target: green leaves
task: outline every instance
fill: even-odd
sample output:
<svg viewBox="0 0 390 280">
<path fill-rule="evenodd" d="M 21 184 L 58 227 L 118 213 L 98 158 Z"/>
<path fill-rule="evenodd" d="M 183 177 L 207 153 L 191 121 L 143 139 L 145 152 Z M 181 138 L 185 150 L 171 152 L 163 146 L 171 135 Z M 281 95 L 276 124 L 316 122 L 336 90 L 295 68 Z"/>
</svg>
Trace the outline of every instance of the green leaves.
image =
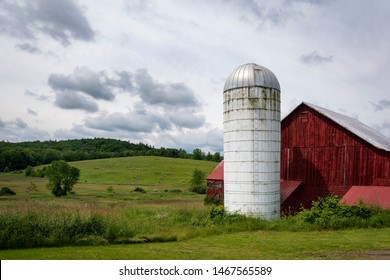
<svg viewBox="0 0 390 280">
<path fill-rule="evenodd" d="M 196 169 L 193 171 L 193 175 L 191 181 L 191 191 L 201 194 L 205 194 L 206 192 L 206 176 L 204 172 L 198 169 Z"/>
<path fill-rule="evenodd" d="M 80 170 L 78 168 L 71 166 L 66 162 L 62 160 L 57 161 L 53 161 L 46 171 L 46 176 L 49 181 L 48 186 L 51 190 L 54 195 L 58 197 L 61 196 L 66 195 L 71 192 L 74 185 L 78 182 L 80 174 Z"/>
<path fill-rule="evenodd" d="M 362 203 L 362 202 L 353 205 L 339 204 L 340 198 L 336 196 L 330 195 L 328 196 L 320 197 L 317 201 L 313 202 L 311 210 L 306 210 L 299 214 L 303 219 L 304 221 L 324 229 L 336 229 L 354 227 L 360 227 L 368 222 L 371 217 L 376 213 L 376 209 Z"/>
</svg>

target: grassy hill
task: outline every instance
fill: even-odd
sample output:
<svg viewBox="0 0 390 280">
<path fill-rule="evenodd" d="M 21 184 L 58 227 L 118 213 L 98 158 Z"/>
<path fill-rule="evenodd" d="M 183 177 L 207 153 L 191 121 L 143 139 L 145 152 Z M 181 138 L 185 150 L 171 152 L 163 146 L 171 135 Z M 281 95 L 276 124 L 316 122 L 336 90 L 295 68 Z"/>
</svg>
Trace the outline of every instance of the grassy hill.
<svg viewBox="0 0 390 280">
<path fill-rule="evenodd" d="M 217 166 L 217 162 L 172 158 L 149 156 L 135 156 L 137 157 L 114 158 L 82 161 L 69 163 L 81 170 L 80 177 L 80 183 L 129 184 L 151 185 L 162 186 L 189 186 L 193 174 L 193 170 L 198 169 L 203 171 L 207 175 Z"/>
</svg>

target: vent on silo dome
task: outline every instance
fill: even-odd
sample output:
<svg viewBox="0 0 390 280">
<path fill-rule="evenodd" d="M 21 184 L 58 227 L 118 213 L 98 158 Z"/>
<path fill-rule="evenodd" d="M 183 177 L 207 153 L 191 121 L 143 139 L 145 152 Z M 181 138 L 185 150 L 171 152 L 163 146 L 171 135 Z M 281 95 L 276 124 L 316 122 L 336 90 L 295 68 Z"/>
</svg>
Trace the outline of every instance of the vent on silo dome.
<svg viewBox="0 0 390 280">
<path fill-rule="evenodd" d="M 265 67 L 253 63 L 249 63 L 238 67 L 230 74 L 225 83 L 224 88 L 224 92 L 228 90 L 239 88 L 259 86 L 259 87 L 276 89 L 280 91 L 280 85 L 276 77 L 273 72 Z"/>
</svg>

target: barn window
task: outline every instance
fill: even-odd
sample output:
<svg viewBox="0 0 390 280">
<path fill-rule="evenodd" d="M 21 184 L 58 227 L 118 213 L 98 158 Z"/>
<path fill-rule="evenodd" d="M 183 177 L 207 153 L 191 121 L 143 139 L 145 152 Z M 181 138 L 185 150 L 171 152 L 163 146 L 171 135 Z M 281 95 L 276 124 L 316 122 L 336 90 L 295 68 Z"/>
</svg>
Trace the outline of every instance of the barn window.
<svg viewBox="0 0 390 280">
<path fill-rule="evenodd" d="M 309 112 L 307 111 L 303 111 L 301 114 L 301 122 L 303 123 L 307 123 L 309 119 Z"/>
</svg>

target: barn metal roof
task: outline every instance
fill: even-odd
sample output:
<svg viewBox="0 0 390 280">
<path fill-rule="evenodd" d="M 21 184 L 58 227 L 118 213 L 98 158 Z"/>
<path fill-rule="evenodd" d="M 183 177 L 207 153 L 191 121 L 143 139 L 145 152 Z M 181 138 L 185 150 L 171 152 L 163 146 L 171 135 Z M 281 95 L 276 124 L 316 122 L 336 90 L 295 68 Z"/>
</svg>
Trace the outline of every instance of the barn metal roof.
<svg viewBox="0 0 390 280">
<path fill-rule="evenodd" d="M 229 76 L 226 81 L 224 87 L 224 92 L 228 90 L 239 88 L 259 86 L 259 87 L 270 88 L 276 89 L 280 91 L 280 85 L 276 77 L 271 70 L 257 64 L 252 63 L 248 63 L 240 66 L 233 71 Z"/>
<path fill-rule="evenodd" d="M 386 151 L 390 151 L 390 139 L 381 134 L 377 131 L 370 127 L 362 123 L 358 120 L 329 110 L 306 102 L 302 102 L 302 103 L 318 112 L 326 117 L 327 117 L 340 125 L 362 139 L 369 143 L 375 147 Z"/>
<path fill-rule="evenodd" d="M 302 181 L 296 181 L 280 180 L 280 202 L 282 203 L 299 187 L 302 183 Z"/>
<path fill-rule="evenodd" d="M 349 205 L 357 203 L 360 201 L 368 205 L 376 206 L 380 206 L 384 209 L 390 209 L 390 187 L 382 186 L 352 186 L 349 190 L 343 197 L 340 201 L 340 203 L 350 204 Z"/>
<path fill-rule="evenodd" d="M 207 178 L 209 180 L 223 180 L 224 178 L 224 161 L 221 161 L 217 166 L 210 174 Z"/>
</svg>

